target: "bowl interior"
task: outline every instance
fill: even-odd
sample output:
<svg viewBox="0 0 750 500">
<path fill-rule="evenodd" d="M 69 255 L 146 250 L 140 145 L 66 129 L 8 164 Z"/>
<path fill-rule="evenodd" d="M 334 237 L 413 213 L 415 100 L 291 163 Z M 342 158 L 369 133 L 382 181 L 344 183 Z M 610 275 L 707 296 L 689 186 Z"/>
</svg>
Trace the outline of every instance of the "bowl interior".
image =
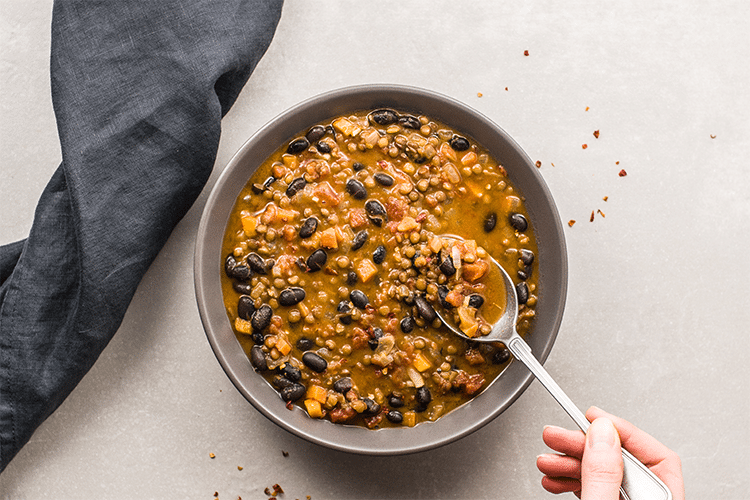
<svg viewBox="0 0 750 500">
<path fill-rule="evenodd" d="M 338 450 L 375 455 L 390 455 L 422 451 L 446 444 L 477 430 L 497 416 L 515 401 L 531 382 L 532 376 L 522 363 L 512 362 L 494 383 L 471 401 L 434 422 L 421 424 L 412 428 L 390 428 L 375 430 L 335 424 L 310 418 L 299 408 L 288 410 L 274 389 L 255 372 L 236 338 L 225 312 L 220 283 L 222 265 L 221 244 L 229 215 L 240 192 L 257 167 L 281 145 L 309 126 L 336 116 L 360 110 L 388 107 L 433 117 L 472 137 L 486 148 L 506 169 L 512 181 L 525 197 L 526 207 L 534 227 L 538 245 L 539 285 L 535 324 L 527 340 L 538 359 L 543 362 L 552 348 L 562 319 L 567 287 L 567 255 L 561 222 L 551 194 L 534 164 L 515 141 L 497 125 L 476 111 L 448 97 L 418 88 L 393 85 L 368 85 L 341 89 L 312 98 L 279 115 L 245 143 L 231 160 L 213 188 L 204 210 L 197 237 L 194 266 L 196 293 L 201 318 L 209 341 L 219 362 L 235 386 L 254 407 L 280 426 L 309 441 Z"/>
</svg>

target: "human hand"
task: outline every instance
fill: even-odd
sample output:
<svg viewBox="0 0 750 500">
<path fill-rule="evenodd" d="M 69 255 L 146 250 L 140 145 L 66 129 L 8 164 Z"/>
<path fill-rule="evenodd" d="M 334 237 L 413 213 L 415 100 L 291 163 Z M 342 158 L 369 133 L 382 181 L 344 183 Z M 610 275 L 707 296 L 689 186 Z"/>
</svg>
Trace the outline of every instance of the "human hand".
<svg viewBox="0 0 750 500">
<path fill-rule="evenodd" d="M 592 406 L 585 415 L 592 423 L 587 434 L 548 425 L 543 432 L 543 441 L 552 449 L 562 454 L 542 454 L 537 459 L 537 466 L 544 475 L 541 485 L 548 491 L 555 494 L 571 492 L 583 500 L 617 500 L 619 496 L 619 487 L 622 480 L 622 461 L 621 446 L 626 449 L 663 481 L 672 492 L 674 500 L 684 500 L 684 486 L 679 456 L 648 434 L 626 421 Z"/>
</svg>

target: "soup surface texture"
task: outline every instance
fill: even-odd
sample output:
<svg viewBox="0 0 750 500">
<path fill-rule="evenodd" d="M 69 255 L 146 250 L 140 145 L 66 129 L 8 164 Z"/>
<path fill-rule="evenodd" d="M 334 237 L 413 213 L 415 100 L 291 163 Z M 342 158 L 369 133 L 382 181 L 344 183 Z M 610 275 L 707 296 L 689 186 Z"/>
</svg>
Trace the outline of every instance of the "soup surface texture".
<svg viewBox="0 0 750 500">
<path fill-rule="evenodd" d="M 471 338 L 486 334 L 504 309 L 502 283 L 489 279 L 488 252 L 511 274 L 519 296 L 518 332 L 523 336 L 531 331 L 537 298 L 536 243 L 521 194 L 512 185 L 512 176 L 483 147 L 441 122 L 389 109 L 344 115 L 314 126 L 280 148 L 258 168 L 237 199 L 222 242 L 224 254 L 222 285 L 226 310 L 237 337 L 255 369 L 279 392 L 283 404 L 301 406 L 310 417 L 373 428 L 415 425 L 424 421 L 433 421 L 476 396 L 496 378 L 511 359 L 505 346 L 467 341 L 451 333 L 434 313 L 438 308 Z"/>
</svg>

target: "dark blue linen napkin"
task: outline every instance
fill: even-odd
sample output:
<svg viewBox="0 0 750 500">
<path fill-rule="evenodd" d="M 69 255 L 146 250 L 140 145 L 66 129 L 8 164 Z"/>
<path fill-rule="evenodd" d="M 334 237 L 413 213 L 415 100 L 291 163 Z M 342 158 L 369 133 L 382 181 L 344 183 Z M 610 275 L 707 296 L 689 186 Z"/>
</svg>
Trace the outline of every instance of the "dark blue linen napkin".
<svg viewBox="0 0 750 500">
<path fill-rule="evenodd" d="M 212 170 L 219 141 L 221 118 L 230 108 L 271 41 L 281 13 L 282 0 L 56 0 L 53 9 L 51 61 L 52 97 L 62 149 L 62 162 L 42 194 L 28 239 L 0 247 L 0 472 L 32 435 L 34 431 L 64 400 L 96 360 L 118 328 L 139 282 L 173 229 L 199 195 Z"/>
</svg>

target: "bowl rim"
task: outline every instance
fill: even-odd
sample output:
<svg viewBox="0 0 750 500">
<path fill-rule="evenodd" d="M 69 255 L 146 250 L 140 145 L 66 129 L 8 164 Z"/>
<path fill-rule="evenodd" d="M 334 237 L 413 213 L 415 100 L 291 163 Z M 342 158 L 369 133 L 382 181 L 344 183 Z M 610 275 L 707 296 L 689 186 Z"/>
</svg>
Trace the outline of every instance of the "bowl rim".
<svg viewBox="0 0 750 500">
<path fill-rule="evenodd" d="M 529 343 L 541 363 L 547 359 L 557 337 L 564 313 L 568 278 L 567 250 L 561 220 L 550 191 L 531 159 L 511 136 L 486 116 L 465 104 L 445 95 L 419 87 L 393 84 L 367 84 L 344 87 L 311 97 L 287 109 L 268 122 L 247 140 L 231 158 L 212 187 L 201 216 L 194 249 L 194 284 L 199 313 L 207 338 L 220 365 L 239 392 L 262 414 L 284 429 L 310 442 L 344 452 L 382 456 L 407 454 L 437 448 L 471 434 L 490 422 L 517 400 L 533 380 L 533 376 L 522 363 L 513 361 L 492 383 L 473 399 L 433 422 L 425 422 L 413 427 L 386 428 L 373 430 L 310 418 L 299 408 L 287 409 L 274 388 L 254 372 L 232 329 L 224 307 L 220 284 L 221 262 L 221 245 L 229 213 L 240 191 L 256 168 L 278 147 L 306 128 L 326 119 L 360 110 L 386 107 L 423 114 L 439 120 L 477 140 L 509 171 L 514 183 L 526 198 L 526 207 L 535 230 L 539 251 L 540 279 L 544 278 L 544 288 L 540 287 L 538 313 Z M 543 327 L 545 335 L 537 333 Z"/>
</svg>

